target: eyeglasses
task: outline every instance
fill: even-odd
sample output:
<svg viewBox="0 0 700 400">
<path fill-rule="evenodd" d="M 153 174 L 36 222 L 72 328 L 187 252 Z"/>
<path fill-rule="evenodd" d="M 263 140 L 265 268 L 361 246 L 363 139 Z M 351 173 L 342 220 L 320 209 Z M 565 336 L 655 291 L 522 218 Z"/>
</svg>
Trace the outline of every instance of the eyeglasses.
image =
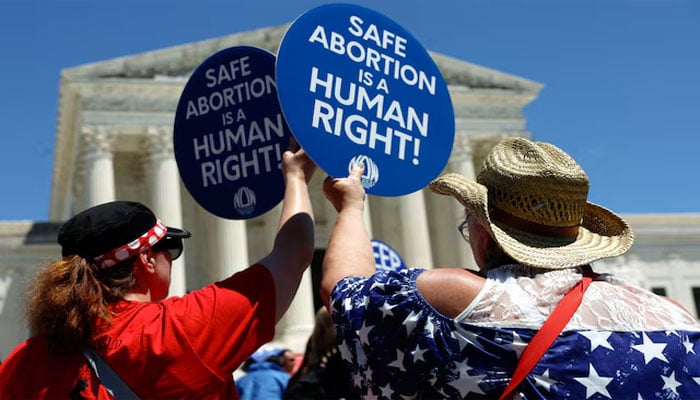
<svg viewBox="0 0 700 400">
<path fill-rule="evenodd" d="M 170 254 L 171 261 L 173 261 L 180 257 L 183 251 L 183 242 L 181 238 L 175 238 L 167 237 L 156 243 L 152 248 L 152 251 L 166 251 Z"/>
<path fill-rule="evenodd" d="M 465 242 L 469 243 L 468 220 L 467 222 L 466 218 L 457 228 L 457 229 L 465 241 Z"/>
</svg>

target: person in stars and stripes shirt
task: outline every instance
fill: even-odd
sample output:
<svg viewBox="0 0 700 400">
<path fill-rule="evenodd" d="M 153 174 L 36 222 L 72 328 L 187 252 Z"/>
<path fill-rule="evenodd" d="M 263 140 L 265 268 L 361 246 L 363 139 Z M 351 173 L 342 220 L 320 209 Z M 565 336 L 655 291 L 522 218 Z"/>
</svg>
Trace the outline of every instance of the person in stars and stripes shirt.
<svg viewBox="0 0 700 400">
<path fill-rule="evenodd" d="M 592 271 L 592 261 L 623 255 L 634 243 L 630 226 L 617 214 L 587 201 L 589 181 L 584 171 L 570 156 L 552 144 L 520 138 L 506 138 L 490 151 L 475 181 L 454 173 L 442 175 L 429 184 L 434 193 L 453 196 L 465 209 L 465 219 L 458 228 L 468 242 L 480 271 L 452 268 L 427 269 L 413 268 L 393 272 L 375 271 L 372 248 L 363 217 L 364 193 L 360 181 L 363 171 L 358 166 L 345 178 L 325 179 L 324 194 L 339 212 L 324 259 L 321 292 L 336 326 L 340 351 L 352 372 L 353 385 L 368 399 L 499 399 L 700 399 L 700 323 L 678 304 L 620 278 Z M 549 318 L 555 309 L 560 311 L 571 296 L 579 299 L 546 345 L 527 346 L 544 323 L 562 318 Z M 541 347 L 541 356 L 520 358 L 524 351 Z M 532 361 L 520 380 L 514 371 Z"/>
</svg>

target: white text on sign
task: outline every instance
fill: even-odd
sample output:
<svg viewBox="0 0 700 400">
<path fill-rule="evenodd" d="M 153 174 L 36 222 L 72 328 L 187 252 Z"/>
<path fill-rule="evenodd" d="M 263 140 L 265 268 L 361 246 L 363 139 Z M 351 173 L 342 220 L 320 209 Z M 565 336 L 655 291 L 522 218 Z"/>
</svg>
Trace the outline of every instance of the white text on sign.
<svg viewBox="0 0 700 400">
<path fill-rule="evenodd" d="M 193 138 L 193 149 L 196 160 L 205 159 L 201 164 L 202 186 L 216 185 L 228 181 L 233 181 L 263 172 L 267 173 L 278 167 L 281 156 L 281 150 L 278 143 L 257 147 L 250 150 L 230 154 L 233 149 L 271 142 L 274 134 L 278 139 L 284 137 L 285 124 L 282 114 L 278 113 L 275 120 L 265 117 L 261 126 L 257 121 L 253 121 L 248 124 L 239 124 L 236 130 L 225 128 L 215 133 L 209 133 Z M 224 158 L 212 158 L 225 154 L 229 154 Z"/>
<path fill-rule="evenodd" d="M 413 165 L 418 165 L 421 139 L 405 132 L 417 130 L 422 137 L 428 137 L 429 113 L 419 113 L 415 108 L 408 106 L 404 109 L 399 101 L 393 100 L 385 104 L 385 98 L 381 93 L 371 97 L 365 88 L 352 82 L 344 88 L 342 78 L 329 73 L 319 77 L 319 69 L 313 66 L 310 84 L 309 92 L 322 94 L 323 98 L 334 101 L 344 106 L 352 106 L 356 112 L 373 111 L 378 121 L 397 125 L 404 131 L 387 126 L 380 129 L 377 121 L 369 121 L 360 114 L 355 114 L 341 107 L 335 107 L 330 103 L 320 99 L 315 99 L 312 123 L 313 128 L 321 128 L 326 132 L 338 136 L 344 135 L 355 144 L 367 146 L 374 149 L 383 144 L 383 152 L 387 155 L 394 155 L 401 160 L 405 160 L 407 149 L 411 152 Z"/>
<path fill-rule="evenodd" d="M 226 182 L 270 172 L 279 166 L 282 152 L 279 143 L 267 143 L 284 137 L 285 124 L 283 115 L 279 113 L 271 117 L 266 116 L 259 120 L 248 120 L 241 104 L 254 99 L 276 95 L 276 83 L 272 75 L 268 74 L 254 78 L 249 56 L 244 56 L 207 69 L 204 74 L 206 87 L 214 90 L 187 102 L 186 119 L 204 116 L 210 113 L 220 115 L 223 128 L 215 132 L 205 132 L 192 138 L 192 149 L 194 153 L 194 159 L 200 161 L 201 181 L 202 187 L 214 186 Z"/>
<path fill-rule="evenodd" d="M 318 43 L 327 50 L 339 55 L 345 55 L 351 60 L 383 75 L 402 82 L 407 85 L 416 87 L 420 90 L 427 90 L 430 94 L 435 95 L 436 89 L 436 77 L 416 68 L 409 64 L 405 64 L 395 57 L 381 52 L 373 47 L 368 47 L 364 44 L 354 40 L 347 40 L 342 34 L 332 31 L 328 33 L 324 26 L 318 25 L 308 39 L 309 43 Z M 390 42 L 389 38 L 393 39 L 394 53 L 402 57 L 406 56 L 405 39 L 385 30 L 381 38 L 377 34 L 377 28 L 373 25 L 363 34 L 360 24 L 362 20 L 358 17 L 352 15 L 350 19 L 352 26 L 347 30 L 354 36 L 377 44 L 381 47 L 388 46 Z"/>
</svg>

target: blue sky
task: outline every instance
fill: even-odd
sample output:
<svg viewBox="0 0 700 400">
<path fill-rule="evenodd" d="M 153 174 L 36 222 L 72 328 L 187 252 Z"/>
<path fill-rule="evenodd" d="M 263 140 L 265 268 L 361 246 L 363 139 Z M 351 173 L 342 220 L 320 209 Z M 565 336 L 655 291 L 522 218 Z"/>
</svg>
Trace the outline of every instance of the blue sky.
<svg viewBox="0 0 700 400">
<path fill-rule="evenodd" d="M 374 8 L 404 27 L 428 49 L 544 84 L 538 98 L 524 109 L 533 139 L 552 142 L 567 151 L 583 166 L 591 180 L 590 200 L 621 213 L 700 213 L 700 183 L 698 162 L 700 145 L 700 1 L 473 1 L 462 0 L 386 1 L 345 1 Z M 0 148 L 0 220 L 46 220 L 48 216 L 56 125 L 59 76 L 62 69 L 288 22 L 324 1 L 254 1 L 58 0 L 0 0 L 0 130 L 3 144 Z"/>
</svg>

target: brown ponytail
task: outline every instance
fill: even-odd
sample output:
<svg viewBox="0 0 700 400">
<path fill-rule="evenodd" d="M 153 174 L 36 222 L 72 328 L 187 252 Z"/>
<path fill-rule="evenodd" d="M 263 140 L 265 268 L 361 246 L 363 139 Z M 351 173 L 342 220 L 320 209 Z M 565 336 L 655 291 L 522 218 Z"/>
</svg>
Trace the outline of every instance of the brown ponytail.
<svg viewBox="0 0 700 400">
<path fill-rule="evenodd" d="M 47 335 L 50 349 L 60 353 L 72 353 L 88 346 L 95 333 L 96 322 L 101 319 L 108 322 L 112 317 L 107 305 L 121 298 L 126 290 L 136 282 L 132 274 L 133 262 L 126 262 L 96 272 L 86 260 L 78 256 L 71 256 L 53 262 L 40 270 L 32 282 L 29 289 L 27 307 L 29 326 L 33 334 Z"/>
</svg>

